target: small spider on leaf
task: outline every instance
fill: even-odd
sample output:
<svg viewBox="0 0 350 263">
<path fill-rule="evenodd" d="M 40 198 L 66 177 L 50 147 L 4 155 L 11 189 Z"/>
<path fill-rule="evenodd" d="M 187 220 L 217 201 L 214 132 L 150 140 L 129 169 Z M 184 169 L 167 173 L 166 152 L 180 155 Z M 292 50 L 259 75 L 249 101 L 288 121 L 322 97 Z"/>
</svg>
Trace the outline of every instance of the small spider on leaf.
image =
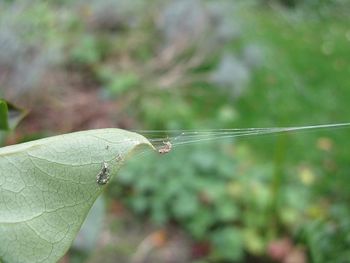
<svg viewBox="0 0 350 263">
<path fill-rule="evenodd" d="M 96 181 L 99 185 L 103 185 L 109 182 L 110 173 L 108 166 L 109 165 L 105 162 L 104 162 L 100 171 L 97 175 L 96 177 Z"/>
</svg>

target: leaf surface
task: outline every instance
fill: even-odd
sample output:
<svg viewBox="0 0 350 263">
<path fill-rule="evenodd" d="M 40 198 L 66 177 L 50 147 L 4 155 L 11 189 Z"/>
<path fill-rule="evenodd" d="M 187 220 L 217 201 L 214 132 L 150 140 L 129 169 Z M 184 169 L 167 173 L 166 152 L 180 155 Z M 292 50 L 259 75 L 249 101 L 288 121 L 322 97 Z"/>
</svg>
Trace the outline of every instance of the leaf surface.
<svg viewBox="0 0 350 263">
<path fill-rule="evenodd" d="M 57 262 L 69 248 L 92 205 L 105 186 L 96 182 L 96 177 L 101 171 L 105 162 L 112 177 L 114 176 L 126 157 L 136 149 L 145 146 L 153 147 L 147 139 L 136 133 L 118 129 L 100 129 L 61 135 L 21 144 L 0 148 L 0 261 L 7 262 Z"/>
</svg>

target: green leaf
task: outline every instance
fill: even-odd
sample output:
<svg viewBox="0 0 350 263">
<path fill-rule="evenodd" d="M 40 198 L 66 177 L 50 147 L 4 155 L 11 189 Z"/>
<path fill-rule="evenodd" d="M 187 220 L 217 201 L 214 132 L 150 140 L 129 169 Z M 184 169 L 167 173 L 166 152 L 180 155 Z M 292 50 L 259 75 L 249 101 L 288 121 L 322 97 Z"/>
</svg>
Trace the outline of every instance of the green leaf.
<svg viewBox="0 0 350 263">
<path fill-rule="evenodd" d="M 232 262 L 241 261 L 243 254 L 243 242 L 241 232 L 237 229 L 233 227 L 227 227 L 216 230 L 212 235 L 211 240 L 214 247 L 212 258 L 216 261 L 222 260 Z"/>
<path fill-rule="evenodd" d="M 8 118 L 8 109 L 7 104 L 4 100 L 0 100 L 0 130 L 7 130 L 9 129 Z"/>
<path fill-rule="evenodd" d="M 0 99 L 0 130 L 4 130 L 6 131 L 12 129 L 14 129 L 21 120 L 27 113 L 25 110 L 21 109 L 6 101 L 2 99 Z"/>
<path fill-rule="evenodd" d="M 100 129 L 67 134 L 11 146 L 0 148 L 0 261 L 7 262 L 55 262 L 65 254 L 74 239 L 93 203 L 105 187 L 105 185 L 98 184 L 96 176 L 102 171 L 103 163 L 107 164 L 111 176 L 115 175 L 125 159 L 129 154 L 142 147 L 153 147 L 147 139 L 138 134 L 118 129 Z"/>
<path fill-rule="evenodd" d="M 135 74 L 131 72 L 129 73 L 125 73 L 119 74 L 112 79 L 107 87 L 108 90 L 112 96 L 114 96 L 118 95 L 131 88 L 139 84 L 139 77 Z"/>
</svg>

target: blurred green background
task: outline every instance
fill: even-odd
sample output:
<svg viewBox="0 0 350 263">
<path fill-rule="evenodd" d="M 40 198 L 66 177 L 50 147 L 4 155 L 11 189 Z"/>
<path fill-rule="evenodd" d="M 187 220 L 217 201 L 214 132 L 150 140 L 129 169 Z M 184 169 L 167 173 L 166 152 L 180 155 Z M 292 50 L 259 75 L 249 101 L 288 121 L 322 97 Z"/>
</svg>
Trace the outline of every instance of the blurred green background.
<svg viewBox="0 0 350 263">
<path fill-rule="evenodd" d="M 58 0 L 54 1 L 2 0 L 0 4 L 0 96 L 30 111 L 15 132 L 7 135 L 2 145 L 17 143 L 51 135 L 92 128 L 115 127 L 127 129 L 209 129 L 308 125 L 350 121 L 350 2 L 346 0 L 141 0 Z M 312 262 L 350 262 L 350 146 L 348 129 L 330 129 L 319 131 L 221 140 L 191 144 L 177 148 L 167 155 L 143 154 L 130 161 L 110 184 L 104 196 L 95 205 L 71 249 L 61 262 L 271 262 L 295 263 Z"/>
</svg>

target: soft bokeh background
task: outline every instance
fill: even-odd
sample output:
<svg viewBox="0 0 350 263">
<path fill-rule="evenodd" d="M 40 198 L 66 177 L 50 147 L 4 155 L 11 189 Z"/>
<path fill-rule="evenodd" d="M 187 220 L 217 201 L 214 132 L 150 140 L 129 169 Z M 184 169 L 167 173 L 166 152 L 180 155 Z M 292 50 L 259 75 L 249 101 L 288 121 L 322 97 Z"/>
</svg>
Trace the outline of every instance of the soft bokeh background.
<svg viewBox="0 0 350 263">
<path fill-rule="evenodd" d="M 309 125 L 323 123 L 345 122 L 350 120 L 350 2 L 346 0 L 212 0 L 63 0 L 55 1 L 1 0 L 0 5 L 0 96 L 31 111 L 15 132 L 9 135 L 4 143 L 11 144 L 51 135 L 92 128 L 115 127 L 130 129 L 205 129 Z M 333 129 L 303 133 L 292 133 L 275 136 L 261 136 L 192 144 L 177 148 L 165 156 L 146 154 L 129 163 L 110 184 L 103 198 L 98 199 L 72 248 L 60 262 L 198 262 L 279 262 L 290 263 L 319 262 L 350 262 L 350 154 L 349 129 Z"/>
</svg>

